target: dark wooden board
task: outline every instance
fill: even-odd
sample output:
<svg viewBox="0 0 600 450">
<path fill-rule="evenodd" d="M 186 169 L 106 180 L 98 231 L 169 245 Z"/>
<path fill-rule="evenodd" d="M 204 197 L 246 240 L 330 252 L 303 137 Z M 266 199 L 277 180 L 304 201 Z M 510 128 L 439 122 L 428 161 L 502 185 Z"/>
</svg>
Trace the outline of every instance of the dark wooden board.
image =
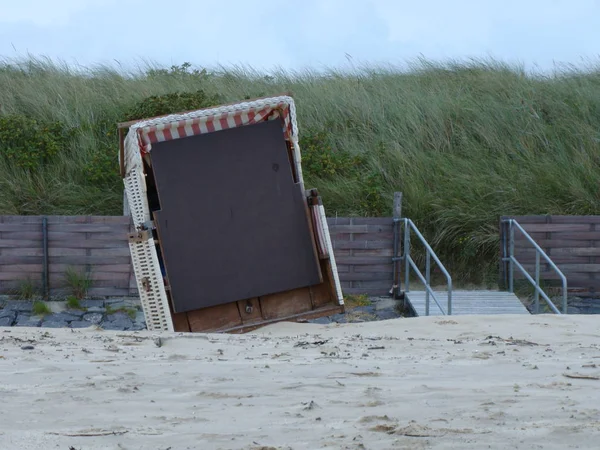
<svg viewBox="0 0 600 450">
<path fill-rule="evenodd" d="M 310 287 L 310 293 L 313 309 L 328 304 L 333 304 L 332 299 L 336 299 L 332 295 L 331 290 L 329 284 L 324 282 L 318 285 Z"/>
<path fill-rule="evenodd" d="M 383 240 L 379 241 L 375 240 L 355 240 L 353 241 L 336 241 L 332 242 L 334 250 L 345 249 L 393 249 L 393 240 Z"/>
<path fill-rule="evenodd" d="M 393 270 L 391 261 L 387 264 L 371 265 L 361 265 L 353 266 L 353 272 L 356 273 L 384 272 L 389 273 Z M 338 266 L 338 272 L 340 267 Z"/>
<path fill-rule="evenodd" d="M 356 288 L 377 289 L 381 289 L 385 291 L 389 291 L 392 286 L 392 278 L 390 275 L 390 281 L 388 282 L 378 280 L 376 281 L 363 280 L 357 281 L 353 281 L 352 287 Z M 411 284 L 415 290 L 418 286 L 422 286 L 421 282 L 417 283 Z"/>
<path fill-rule="evenodd" d="M 103 265 L 118 264 L 118 265 L 130 263 L 131 259 L 127 257 L 95 256 L 62 256 L 60 257 L 49 257 L 49 264 L 84 265 L 90 265 L 94 266 Z"/>
<path fill-rule="evenodd" d="M 590 263 L 590 256 L 583 256 L 555 255 L 550 251 L 549 256 L 554 263 L 560 266 L 561 264 L 578 263 Z M 516 259 L 519 263 L 524 264 L 535 263 L 536 259 L 534 253 L 533 255 L 529 254 L 523 255 L 515 254 Z M 547 264 L 546 260 L 540 256 L 540 262 L 542 265 Z"/>
<path fill-rule="evenodd" d="M 349 241 L 347 240 L 376 241 L 387 240 L 391 241 L 393 238 L 393 230 L 378 232 L 358 233 L 340 232 L 336 232 L 330 229 L 330 233 L 332 240 Z"/>
<path fill-rule="evenodd" d="M 560 248 L 568 248 L 585 247 L 589 247 L 591 243 L 595 242 L 600 243 L 599 241 L 597 241 L 586 239 L 581 240 L 575 239 L 562 239 L 545 238 L 541 239 L 535 239 L 536 243 L 545 251 L 549 249 Z M 531 244 L 523 239 L 515 239 L 515 248 L 531 248 Z"/>
<path fill-rule="evenodd" d="M 349 295 L 362 295 L 379 296 L 383 296 L 388 294 L 391 287 L 391 284 L 388 283 L 388 285 L 375 288 L 366 288 L 356 287 L 358 288 L 348 287 L 344 288 L 344 294 Z"/>
<path fill-rule="evenodd" d="M 310 311 L 313 309 L 312 306 L 310 288 L 306 287 L 260 297 L 262 314 L 264 319 L 277 319 Z"/>
<path fill-rule="evenodd" d="M 391 267 L 390 270 L 386 272 L 355 273 L 339 273 L 340 280 L 347 281 L 391 281 L 393 278 Z"/>
<path fill-rule="evenodd" d="M 260 321 L 262 318 L 262 313 L 259 298 L 255 298 L 242 301 L 238 301 L 238 308 L 241 318 L 241 319 L 244 324 L 249 323 Z"/>
<path fill-rule="evenodd" d="M 42 240 L 28 240 L 0 239 L 0 249 L 5 248 L 39 248 L 42 244 Z"/>
<path fill-rule="evenodd" d="M 336 304 L 337 305 L 326 305 L 317 309 L 312 310 L 305 312 L 277 318 L 264 320 L 259 323 L 254 323 L 244 324 L 240 326 L 219 330 L 220 332 L 235 333 L 245 333 L 272 323 L 283 321 L 300 322 L 305 322 L 308 320 L 325 316 L 328 316 L 344 312 L 344 307 Z"/>
<path fill-rule="evenodd" d="M 530 223 L 547 223 L 565 224 L 577 223 L 575 224 L 587 223 L 600 224 L 600 215 L 579 216 L 573 215 L 557 216 L 549 215 L 547 216 L 541 215 L 539 216 L 505 216 L 501 219 L 507 219 L 512 218 L 516 220 L 519 224 L 523 226 Z"/>
<path fill-rule="evenodd" d="M 329 226 L 330 233 L 349 233 L 362 235 L 367 234 L 388 233 L 393 231 L 392 225 L 370 225 L 366 224 L 360 225 L 354 224 L 356 225 L 335 225 Z"/>
<path fill-rule="evenodd" d="M 188 320 L 187 313 L 176 313 L 171 310 L 171 314 L 173 323 L 174 331 L 179 332 L 190 332 L 190 326 Z"/>
<path fill-rule="evenodd" d="M 349 222 L 355 225 L 364 225 L 362 224 L 371 225 L 382 225 L 393 226 L 393 217 L 355 217 L 351 218 Z M 335 226 L 335 223 L 331 224 Z"/>
<path fill-rule="evenodd" d="M 377 257 L 381 256 L 388 257 L 391 264 L 391 259 L 393 255 L 393 249 L 389 248 L 390 249 L 354 249 L 352 256 L 377 256 Z"/>
<path fill-rule="evenodd" d="M 321 269 L 323 276 L 323 283 L 310 287 L 310 293 L 313 309 L 317 309 L 327 304 L 334 305 L 338 305 L 338 302 L 335 284 L 333 272 L 331 265 L 331 260 L 328 258 L 320 261 Z"/>
<path fill-rule="evenodd" d="M 268 122 L 154 144 L 151 155 L 161 207 L 155 214 L 175 311 L 184 312 L 319 284 L 322 279 L 310 230 L 304 194 L 293 180 L 280 120 Z"/>
<path fill-rule="evenodd" d="M 200 310 L 196 310 L 187 312 L 187 316 L 191 332 L 210 332 L 242 325 L 242 321 L 238 307 L 236 302 L 213 306 Z"/>
<path fill-rule="evenodd" d="M 355 265 L 373 265 L 371 264 L 379 265 L 389 263 L 391 264 L 391 257 L 387 257 L 369 256 L 336 256 L 336 263 L 340 264 Z"/>
<path fill-rule="evenodd" d="M 351 218 L 343 217 L 328 217 L 327 220 L 328 226 L 330 227 L 334 225 L 349 225 L 351 221 Z"/>
<path fill-rule="evenodd" d="M 101 297 L 106 296 L 106 297 L 119 296 L 129 296 L 129 290 L 122 288 L 98 287 L 92 287 L 87 292 L 89 296 L 97 296 Z M 52 295 L 52 290 L 51 293 Z"/>
</svg>

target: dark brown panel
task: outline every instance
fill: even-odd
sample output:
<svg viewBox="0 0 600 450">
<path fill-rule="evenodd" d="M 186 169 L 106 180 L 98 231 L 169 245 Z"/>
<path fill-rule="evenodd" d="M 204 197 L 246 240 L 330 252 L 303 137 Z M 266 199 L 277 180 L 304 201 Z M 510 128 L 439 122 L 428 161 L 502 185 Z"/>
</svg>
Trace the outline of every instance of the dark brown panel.
<svg viewBox="0 0 600 450">
<path fill-rule="evenodd" d="M 321 275 L 309 227 L 304 194 L 293 180 L 281 123 L 277 120 L 155 144 L 151 152 L 154 173 L 162 209 L 156 212 L 160 239 L 175 311 L 183 312 L 313 285 L 321 282 Z"/>
<path fill-rule="evenodd" d="M 42 240 L 24 240 L 4 239 L 0 239 L 0 248 L 36 248 L 41 246 Z"/>
<path fill-rule="evenodd" d="M 596 215 L 590 216 L 550 216 L 550 221 L 553 223 L 576 223 L 580 224 L 585 223 L 596 224 L 600 224 L 600 216 Z"/>
<path fill-rule="evenodd" d="M 557 272 L 546 267 L 542 267 L 540 271 L 540 278 L 547 280 L 556 280 L 560 279 L 560 278 Z M 594 274 L 589 272 L 562 272 L 567 277 L 567 281 L 573 277 L 580 278 L 589 278 L 594 276 Z M 535 278 L 535 269 L 533 265 L 525 265 L 524 267 L 528 274 L 533 278 Z M 516 279 L 517 277 L 524 278 L 524 276 L 520 270 L 515 267 L 514 275 Z"/>
<path fill-rule="evenodd" d="M 356 217 L 351 219 L 353 224 L 359 225 L 363 224 L 374 225 L 386 225 L 393 226 L 393 217 Z"/>
<path fill-rule="evenodd" d="M 375 232 L 362 233 L 358 234 L 352 233 L 353 240 L 372 241 L 393 240 L 393 232 L 390 226 L 389 231 Z M 349 233 L 335 233 L 342 236 L 345 235 L 349 235 Z M 347 240 L 346 238 L 342 240 Z"/>
<path fill-rule="evenodd" d="M 388 249 L 393 248 L 393 240 L 378 241 L 356 240 L 352 241 L 341 241 L 333 242 L 334 249 Z"/>
<path fill-rule="evenodd" d="M 7 255 L 9 256 L 0 255 L 0 266 L 8 264 L 12 265 L 17 264 L 37 264 L 41 262 L 41 257 L 25 255 L 26 256 L 19 256 Z"/>
<path fill-rule="evenodd" d="M 323 275 L 323 283 L 310 287 L 310 294 L 313 308 L 316 309 L 328 304 L 338 304 L 337 296 L 331 263 L 329 259 L 325 259 L 320 262 Z"/>
<path fill-rule="evenodd" d="M 336 314 L 344 312 L 344 307 L 340 305 L 326 305 L 320 308 L 301 313 L 269 320 L 265 320 L 258 323 L 251 323 L 240 326 L 227 329 L 220 329 L 219 332 L 240 333 L 248 332 L 272 323 L 279 322 L 283 320 L 287 321 L 302 322 L 312 319 Z"/>
<path fill-rule="evenodd" d="M 393 269 L 392 262 L 387 264 L 371 265 L 358 265 L 353 267 L 353 272 L 357 273 L 374 272 L 382 272 L 391 273 Z"/>
<path fill-rule="evenodd" d="M 349 225 L 351 220 L 350 218 L 336 217 L 331 217 L 327 218 L 328 227 L 330 227 L 334 225 Z"/>
<path fill-rule="evenodd" d="M 237 304 L 237 302 L 208 307 L 204 309 L 187 312 L 187 316 L 191 332 L 207 332 L 230 328 L 242 325 L 242 322 Z"/>
<path fill-rule="evenodd" d="M 367 224 L 360 225 L 354 224 L 356 225 L 333 225 L 329 226 L 329 228 L 331 233 L 348 233 L 359 234 L 361 239 L 365 234 L 375 235 L 378 233 L 390 233 L 393 229 L 392 225 L 365 225 Z"/>
<path fill-rule="evenodd" d="M 173 311 L 172 304 L 169 293 L 167 293 L 169 307 L 172 319 L 173 327 L 174 327 L 174 331 L 179 332 L 190 332 L 190 325 L 188 319 L 187 313 L 176 313 Z"/>
<path fill-rule="evenodd" d="M 315 286 L 310 287 L 310 292 L 313 308 L 317 308 L 324 305 L 329 304 L 333 304 L 331 290 L 329 284 L 325 282 Z"/>
<path fill-rule="evenodd" d="M 359 288 L 376 289 L 389 290 L 391 287 L 392 279 L 390 276 L 390 281 L 386 282 L 387 281 L 353 281 L 353 288 Z M 417 283 L 413 286 L 417 286 L 421 283 Z"/>
<path fill-rule="evenodd" d="M 336 263 L 350 265 L 379 265 L 383 264 L 390 263 L 390 257 L 362 256 L 338 256 L 336 251 Z"/>
<path fill-rule="evenodd" d="M 564 239 L 535 239 L 535 242 L 546 251 L 549 248 L 553 249 L 558 248 L 571 248 L 576 247 L 589 246 L 590 240 Z M 515 248 L 519 247 L 526 248 L 531 248 L 531 244 L 522 239 L 515 239 Z"/>
<path fill-rule="evenodd" d="M 249 300 L 238 301 L 238 307 L 241 319 L 244 324 L 259 321 L 262 319 L 262 315 L 260 303 L 258 298 L 248 299 Z"/>
<path fill-rule="evenodd" d="M 354 288 L 350 287 L 344 289 L 344 294 L 349 295 L 367 295 L 378 296 L 387 295 L 391 286 L 389 283 L 388 285 L 377 288 Z"/>
<path fill-rule="evenodd" d="M 521 225 L 528 233 L 535 232 L 570 232 L 589 231 L 590 224 L 561 224 L 546 223 L 542 224 L 533 224 Z M 518 234 L 518 230 L 514 233 Z"/>
<path fill-rule="evenodd" d="M 386 272 L 355 273 L 343 273 L 339 274 L 340 280 L 347 281 L 392 281 L 393 275 L 391 268 Z"/>
<path fill-rule="evenodd" d="M 600 224 L 600 215 L 582 216 L 573 216 L 569 215 L 563 216 L 542 216 L 507 216 L 502 218 L 504 219 L 513 218 L 522 225 L 529 223 L 575 223 L 579 224 L 584 223 L 593 223 Z"/>
<path fill-rule="evenodd" d="M 275 319 L 302 313 L 312 310 L 312 305 L 311 301 L 310 288 L 302 288 L 298 289 L 270 295 L 265 296 L 260 298 L 261 308 L 264 319 Z"/>
<path fill-rule="evenodd" d="M 179 332 L 190 332 L 190 328 L 187 316 L 187 313 L 175 313 L 173 312 L 171 313 L 174 331 Z"/>
<path fill-rule="evenodd" d="M 389 257 L 391 261 L 393 254 L 393 249 L 353 249 L 353 256 L 382 256 Z"/>
</svg>

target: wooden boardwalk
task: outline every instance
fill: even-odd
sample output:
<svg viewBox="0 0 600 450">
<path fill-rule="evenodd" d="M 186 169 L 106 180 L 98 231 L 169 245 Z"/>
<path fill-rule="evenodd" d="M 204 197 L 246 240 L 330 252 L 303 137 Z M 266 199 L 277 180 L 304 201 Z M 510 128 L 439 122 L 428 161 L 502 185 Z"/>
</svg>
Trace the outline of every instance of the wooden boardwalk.
<svg viewBox="0 0 600 450">
<path fill-rule="evenodd" d="M 452 292 L 452 315 L 487 315 L 510 314 L 530 314 L 526 308 L 516 295 L 502 291 L 476 290 L 457 290 Z M 425 291 L 411 291 L 406 294 L 407 302 L 412 308 L 417 316 L 425 316 Z M 438 316 L 443 315 L 431 295 L 430 300 L 429 315 L 433 315 Z M 436 292 L 436 297 L 446 313 L 447 305 L 447 295 L 445 291 Z"/>
</svg>

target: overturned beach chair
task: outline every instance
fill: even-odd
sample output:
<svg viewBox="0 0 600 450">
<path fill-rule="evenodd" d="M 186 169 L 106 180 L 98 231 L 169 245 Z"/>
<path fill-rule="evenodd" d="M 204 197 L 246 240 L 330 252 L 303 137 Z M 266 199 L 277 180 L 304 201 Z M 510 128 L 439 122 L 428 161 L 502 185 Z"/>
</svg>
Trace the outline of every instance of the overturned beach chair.
<svg viewBox="0 0 600 450">
<path fill-rule="evenodd" d="M 119 159 L 132 221 L 136 231 L 129 236 L 130 249 L 138 290 L 149 330 L 204 332 L 244 332 L 277 321 L 301 321 L 343 312 L 344 303 L 323 204 L 316 190 L 304 190 L 295 106 L 292 96 L 283 95 L 120 124 L 121 145 Z"/>
</svg>

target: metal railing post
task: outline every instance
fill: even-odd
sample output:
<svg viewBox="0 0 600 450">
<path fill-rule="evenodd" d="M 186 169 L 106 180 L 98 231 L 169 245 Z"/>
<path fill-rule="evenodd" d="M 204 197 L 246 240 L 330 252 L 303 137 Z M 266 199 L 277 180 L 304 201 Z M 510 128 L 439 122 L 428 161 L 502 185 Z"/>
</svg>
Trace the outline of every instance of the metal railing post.
<svg viewBox="0 0 600 450">
<path fill-rule="evenodd" d="M 447 289 L 448 289 L 447 293 L 448 293 L 447 315 L 452 315 L 452 281 L 453 280 L 449 279 Z"/>
<path fill-rule="evenodd" d="M 562 280 L 563 296 L 563 314 L 567 314 L 568 312 L 568 304 L 567 285 L 566 276 L 565 278 L 563 274 Z"/>
<path fill-rule="evenodd" d="M 399 243 L 399 219 L 395 218 L 393 220 L 393 259 L 392 257 L 393 265 L 393 274 L 392 289 L 391 293 L 393 298 L 397 298 L 396 296 L 399 290 L 398 257 Z"/>
<path fill-rule="evenodd" d="M 408 219 L 405 219 L 404 222 L 405 231 L 404 240 L 404 253 L 405 275 L 405 293 L 410 291 L 409 281 L 410 271 L 410 266 L 409 262 L 410 258 L 410 229 Z"/>
<path fill-rule="evenodd" d="M 535 290 L 534 303 L 535 313 L 539 315 L 539 296 L 540 268 L 540 255 L 539 251 L 536 250 L 535 275 L 535 284 L 536 282 Z"/>
<path fill-rule="evenodd" d="M 426 255 L 426 285 L 430 287 L 430 253 L 428 249 L 427 248 Z M 430 290 L 426 289 L 426 301 L 425 306 L 426 316 L 429 316 L 430 300 L 430 296 L 429 291 Z"/>
<path fill-rule="evenodd" d="M 514 294 L 514 265 L 513 261 L 514 257 L 514 235 L 513 218 L 509 222 L 509 292 Z"/>
<path fill-rule="evenodd" d="M 550 309 L 557 314 L 566 314 L 568 306 L 567 303 L 567 278 L 546 253 L 533 239 L 521 225 L 515 219 L 510 219 L 509 223 L 511 228 L 510 233 L 510 252 L 509 259 L 510 267 L 509 288 L 511 293 L 514 293 L 514 267 L 518 268 L 521 273 L 526 279 L 535 289 L 534 304 L 535 312 L 539 314 L 539 299 L 541 295 Z M 563 292 L 562 313 L 556 306 L 550 297 L 541 289 L 540 282 L 540 260 L 542 257 L 552 270 L 556 272 L 562 281 Z M 532 245 L 536 252 L 535 277 L 534 279 L 518 260 L 514 257 L 514 228 L 517 228 L 523 237 Z"/>
<path fill-rule="evenodd" d="M 49 279 L 49 262 L 48 239 L 48 221 L 47 217 L 43 217 L 42 222 L 43 251 L 43 267 L 42 280 L 43 296 L 44 300 L 48 301 L 50 296 Z"/>
<path fill-rule="evenodd" d="M 410 219 L 404 219 L 405 229 L 405 244 L 404 261 L 406 265 L 406 281 L 407 287 L 405 292 L 409 291 L 408 280 L 411 267 L 415 272 L 416 277 L 424 284 L 426 293 L 425 292 L 426 315 L 429 315 L 430 300 L 432 299 L 440 310 L 443 315 L 451 314 L 452 308 L 452 280 L 450 275 L 422 234 Z M 431 286 L 431 260 L 433 260 L 446 278 L 448 287 L 448 312 L 444 310 Z M 421 271 L 417 266 L 410 256 L 410 233 L 414 233 L 418 239 L 424 246 L 426 251 L 426 275 L 423 275 Z"/>
</svg>

